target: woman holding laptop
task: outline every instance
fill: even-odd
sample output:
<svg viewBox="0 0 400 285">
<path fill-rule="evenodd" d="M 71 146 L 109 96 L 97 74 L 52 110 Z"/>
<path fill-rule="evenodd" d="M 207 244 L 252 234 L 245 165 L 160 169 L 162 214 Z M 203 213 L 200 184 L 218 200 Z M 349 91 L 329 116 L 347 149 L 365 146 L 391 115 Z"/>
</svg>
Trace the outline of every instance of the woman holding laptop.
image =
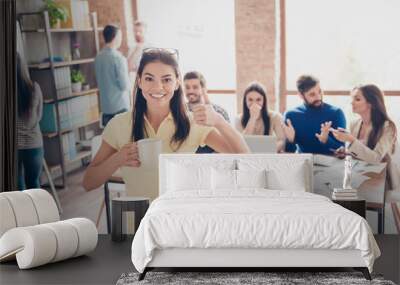
<svg viewBox="0 0 400 285">
<path fill-rule="evenodd" d="M 245 89 L 243 97 L 243 112 L 236 118 L 235 127 L 244 135 L 273 135 L 277 137 L 277 148 L 278 152 L 282 152 L 285 148 L 285 135 L 282 126 L 282 117 L 280 113 L 268 109 L 268 105 L 266 93 L 264 86 L 257 82 L 253 82 Z"/>
</svg>

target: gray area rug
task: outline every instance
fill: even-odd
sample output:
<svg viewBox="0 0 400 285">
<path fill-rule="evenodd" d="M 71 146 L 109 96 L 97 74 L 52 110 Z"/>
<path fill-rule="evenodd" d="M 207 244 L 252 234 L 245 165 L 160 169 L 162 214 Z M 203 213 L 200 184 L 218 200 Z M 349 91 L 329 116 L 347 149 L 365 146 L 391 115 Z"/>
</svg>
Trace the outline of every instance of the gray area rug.
<svg viewBox="0 0 400 285">
<path fill-rule="evenodd" d="M 220 284 L 224 285 L 239 284 L 282 284 L 286 285 L 297 284 L 326 284 L 331 285 L 336 284 L 340 285 L 355 284 L 375 284 L 396 285 L 392 281 L 384 280 L 382 276 L 378 275 L 372 275 L 373 281 L 366 280 L 361 272 L 148 272 L 144 280 L 138 281 L 139 273 L 132 273 L 122 274 L 116 284 L 118 285 L 149 284 L 155 284 L 159 285 L 168 284 L 176 285 L 193 284 Z"/>
</svg>

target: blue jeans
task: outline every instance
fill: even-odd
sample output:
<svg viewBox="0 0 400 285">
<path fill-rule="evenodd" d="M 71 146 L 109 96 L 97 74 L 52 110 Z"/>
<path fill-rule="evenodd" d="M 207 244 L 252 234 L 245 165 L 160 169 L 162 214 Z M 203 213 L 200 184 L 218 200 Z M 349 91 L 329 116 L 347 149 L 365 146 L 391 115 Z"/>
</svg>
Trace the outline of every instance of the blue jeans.
<svg viewBox="0 0 400 285">
<path fill-rule="evenodd" d="M 115 115 L 129 111 L 127 110 L 129 109 L 125 109 L 125 108 L 113 114 L 107 114 L 103 113 L 102 116 L 102 120 L 103 128 L 104 126 L 105 128 L 108 123 Z"/>
<path fill-rule="evenodd" d="M 42 171 L 43 165 L 43 159 L 44 155 L 43 146 L 38 148 L 28 149 L 22 149 L 18 150 L 18 189 L 22 190 L 34 188 L 40 188 L 40 183 L 39 179 Z"/>
</svg>

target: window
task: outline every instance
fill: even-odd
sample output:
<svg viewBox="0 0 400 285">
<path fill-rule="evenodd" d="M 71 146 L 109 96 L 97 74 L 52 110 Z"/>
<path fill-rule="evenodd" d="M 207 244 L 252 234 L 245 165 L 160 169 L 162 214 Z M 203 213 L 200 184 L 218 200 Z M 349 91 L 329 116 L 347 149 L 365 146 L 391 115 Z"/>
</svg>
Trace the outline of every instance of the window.
<svg viewBox="0 0 400 285">
<path fill-rule="evenodd" d="M 138 0 L 138 18 L 147 22 L 147 41 L 152 45 L 159 47 L 164 47 L 175 48 L 179 50 L 180 62 L 180 66 L 183 72 L 194 70 L 200 71 L 205 77 L 207 81 L 208 89 L 227 89 L 231 90 L 236 88 L 235 40 L 235 29 L 234 18 L 235 16 L 233 0 L 221 0 L 217 1 L 211 0 Z"/>
<path fill-rule="evenodd" d="M 288 90 L 296 90 L 295 81 L 300 74 L 307 73 L 315 74 L 321 81 L 321 87 L 326 90 L 350 90 L 356 85 L 366 83 L 374 83 L 384 90 L 400 90 L 400 16 L 400 1 L 396 0 L 328 0 L 324 1 L 316 0 L 286 0 L 286 56 L 287 64 L 286 77 Z"/>
<path fill-rule="evenodd" d="M 324 1 L 316 0 L 285 0 L 286 67 L 286 88 L 289 94 L 293 95 L 296 91 L 296 81 L 299 75 L 307 73 L 315 75 L 321 82 L 321 86 L 325 93 L 324 101 L 342 108 L 349 122 L 354 116 L 351 111 L 349 92 L 354 86 L 367 83 L 374 83 L 385 91 L 386 96 L 385 100 L 389 115 L 400 129 L 400 114 L 396 111 L 394 106 L 400 106 L 400 36 L 400 1 L 396 0 L 381 1 L 377 0 L 328 0 Z M 286 109 L 290 109 L 302 102 L 297 96 L 288 96 Z"/>
</svg>

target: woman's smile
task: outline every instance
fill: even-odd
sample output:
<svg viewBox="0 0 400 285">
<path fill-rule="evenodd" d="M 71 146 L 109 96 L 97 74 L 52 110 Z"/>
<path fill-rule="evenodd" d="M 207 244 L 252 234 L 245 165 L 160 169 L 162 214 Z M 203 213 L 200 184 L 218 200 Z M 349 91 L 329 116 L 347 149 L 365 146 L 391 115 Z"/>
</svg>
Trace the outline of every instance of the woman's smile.
<svg viewBox="0 0 400 285">
<path fill-rule="evenodd" d="M 152 98 L 159 99 L 160 99 L 166 96 L 168 94 L 164 93 L 166 94 L 156 93 L 151 93 L 149 94 Z"/>
</svg>

